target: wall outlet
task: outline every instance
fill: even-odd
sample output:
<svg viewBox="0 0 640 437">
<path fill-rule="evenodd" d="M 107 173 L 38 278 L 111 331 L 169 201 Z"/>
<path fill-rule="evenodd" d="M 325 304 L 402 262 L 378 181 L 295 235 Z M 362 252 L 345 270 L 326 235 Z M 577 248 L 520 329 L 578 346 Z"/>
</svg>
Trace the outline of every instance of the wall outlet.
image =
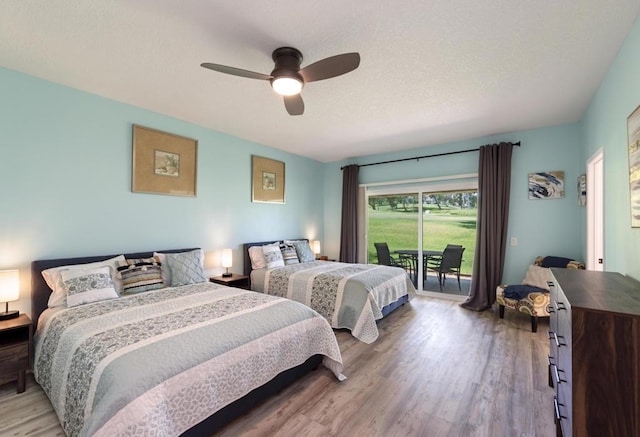
<svg viewBox="0 0 640 437">
<path fill-rule="evenodd" d="M 510 245 L 513 246 L 517 246 L 518 242 L 517 238 L 515 237 L 511 237 L 510 241 Z"/>
</svg>

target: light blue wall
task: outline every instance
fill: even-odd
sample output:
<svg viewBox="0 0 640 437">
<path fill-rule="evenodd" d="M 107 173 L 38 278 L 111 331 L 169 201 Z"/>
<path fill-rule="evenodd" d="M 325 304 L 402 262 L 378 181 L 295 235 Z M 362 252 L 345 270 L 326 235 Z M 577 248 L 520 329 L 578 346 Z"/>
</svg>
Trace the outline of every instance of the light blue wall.
<svg viewBox="0 0 640 437">
<path fill-rule="evenodd" d="M 591 103 L 582 122 L 583 149 L 581 155 L 581 172 L 585 171 L 587 160 L 601 147 L 604 153 L 604 184 L 605 188 L 604 203 L 605 269 L 609 271 L 617 271 L 640 280 L 640 228 L 630 228 L 629 175 L 627 149 L 628 144 L 627 131 L 627 118 L 640 103 L 640 21 L 637 20 Z M 587 251 L 584 242 L 583 251 Z"/>
<path fill-rule="evenodd" d="M 431 147 L 426 147 L 398 153 L 375 155 L 326 164 L 325 169 L 325 245 L 329 256 L 337 258 L 339 251 L 341 196 L 342 181 L 340 167 L 350 163 L 360 164 L 477 148 L 478 146 L 506 141 L 521 141 L 522 146 L 514 149 L 512 160 L 512 177 L 508 237 L 517 237 L 519 245 L 507 248 L 503 281 L 507 283 L 520 283 L 528 266 L 537 255 L 554 255 L 575 258 L 581 258 L 581 241 L 580 227 L 576 225 L 584 209 L 578 206 L 576 182 L 581 167 L 579 163 L 580 133 L 578 124 L 567 125 L 520 132 Z M 360 168 L 360 184 L 473 173 L 478 172 L 478 152 L 462 154 Z M 528 174 L 533 172 L 561 170 L 565 172 L 565 198 L 550 200 L 528 200 Z"/>
<path fill-rule="evenodd" d="M 480 145 L 502 141 L 522 141 L 522 147 L 515 150 L 513 157 L 509 234 L 518 238 L 518 247 L 508 247 L 503 281 L 510 283 L 520 280 L 527 265 L 535 255 L 552 254 L 585 260 L 586 254 L 586 208 L 577 206 L 576 177 L 586 171 L 586 162 L 600 147 L 605 151 L 605 269 L 611 271 L 618 271 L 640 280 L 640 229 L 630 228 L 630 214 L 627 145 L 627 117 L 640 103 L 640 21 L 636 20 L 635 24 L 593 99 L 581 122 L 575 124 L 534 130 L 432 147 L 421 148 L 401 153 L 375 155 L 326 164 L 324 169 L 325 181 L 325 246 L 329 255 L 335 257 L 339 254 L 341 185 L 341 166 L 352 163 L 366 163 L 473 148 Z M 422 161 L 361 168 L 360 183 L 398 180 L 477 171 L 477 156 L 471 154 L 437 158 L 433 158 L 428 162 Z M 565 200 L 528 201 L 526 177 L 528 173 L 542 170 L 565 170 Z"/>
<path fill-rule="evenodd" d="M 219 272 L 219 249 L 234 247 L 234 271 L 241 271 L 240 243 L 295 235 L 322 239 L 324 254 L 337 258 L 339 252 L 342 166 L 349 163 L 364 163 L 465 149 L 502 141 L 522 141 L 513 156 L 509 236 L 518 237 L 519 245 L 507 248 L 504 282 L 518 282 L 534 256 L 546 253 L 583 259 L 585 251 L 585 209 L 577 206 L 576 177 L 585 171 L 585 162 L 599 147 L 605 150 L 605 257 L 607 270 L 617 270 L 640 279 L 640 229 L 630 229 L 629 218 L 626 118 L 640 102 L 640 24 L 636 23 L 581 123 L 483 138 L 398 153 L 375 155 L 325 164 L 232 137 L 185 122 L 0 68 L 0 241 L 0 268 L 21 268 L 22 299 L 14 306 L 29 312 L 29 263 L 34 259 L 174 247 L 201 246 L 207 251 L 207 266 L 210 272 Z M 189 198 L 131 193 L 131 124 L 139 124 L 199 140 L 198 159 L 197 198 Z M 477 154 L 473 153 L 361 169 L 361 183 L 477 172 Z M 250 158 L 253 153 L 286 162 L 287 188 L 285 205 L 251 203 L 250 198 Z M 539 201 L 527 200 L 527 173 L 544 170 L 565 170 L 565 199 Z"/>
<path fill-rule="evenodd" d="M 182 247 L 203 247 L 207 253 L 207 269 L 213 273 L 220 271 L 220 252 L 223 247 L 234 248 L 234 271 L 242 272 L 242 257 L 240 246 L 243 242 L 302 236 L 316 239 L 322 236 L 323 165 L 319 162 L 246 141 L 165 116 L 0 68 L 0 235 L 0 269 L 17 268 L 21 270 L 21 300 L 11 306 L 29 312 L 30 275 L 29 264 L 34 259 Z M 198 139 L 197 198 L 131 193 L 132 123 Z M 284 161 L 286 166 L 286 204 L 251 203 L 250 173 L 252 153 Z"/>
</svg>

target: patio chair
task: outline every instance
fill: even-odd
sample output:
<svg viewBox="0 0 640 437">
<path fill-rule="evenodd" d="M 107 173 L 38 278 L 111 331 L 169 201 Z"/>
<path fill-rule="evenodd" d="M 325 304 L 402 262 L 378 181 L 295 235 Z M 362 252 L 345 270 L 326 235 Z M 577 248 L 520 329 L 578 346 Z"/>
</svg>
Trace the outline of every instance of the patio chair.
<svg viewBox="0 0 640 437">
<path fill-rule="evenodd" d="M 453 245 L 449 244 L 444 250 L 441 256 L 431 256 L 425 259 L 424 270 L 425 280 L 426 278 L 427 270 L 432 270 L 436 272 L 439 282 L 440 292 L 443 292 L 443 286 L 446 280 L 446 274 L 456 274 L 458 282 L 459 288 L 461 291 L 460 274 L 462 259 L 465 248 L 460 245 Z"/>
<path fill-rule="evenodd" d="M 400 267 L 404 268 L 402 264 L 397 260 L 391 256 L 388 246 L 386 242 L 382 243 L 374 243 L 375 248 L 377 253 L 378 264 L 383 265 Z"/>
</svg>

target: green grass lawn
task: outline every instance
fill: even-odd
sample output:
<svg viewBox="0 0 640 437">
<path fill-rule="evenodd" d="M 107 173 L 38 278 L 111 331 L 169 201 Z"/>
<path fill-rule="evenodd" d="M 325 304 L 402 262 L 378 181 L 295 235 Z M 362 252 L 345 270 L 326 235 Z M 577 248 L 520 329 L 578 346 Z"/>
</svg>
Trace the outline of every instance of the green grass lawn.
<svg viewBox="0 0 640 437">
<path fill-rule="evenodd" d="M 428 209 L 429 212 L 424 214 L 423 227 L 424 250 L 443 250 L 447 244 L 459 244 L 465 248 L 461 270 L 463 274 L 471 275 L 473 256 L 475 251 L 476 235 L 476 209 L 454 210 L 440 210 Z M 391 252 L 401 249 L 417 249 L 418 239 L 418 212 L 391 211 L 388 207 L 375 210 L 369 208 L 368 239 L 368 259 L 370 263 L 377 263 L 377 257 L 374 245 L 375 242 L 387 242 Z"/>
</svg>

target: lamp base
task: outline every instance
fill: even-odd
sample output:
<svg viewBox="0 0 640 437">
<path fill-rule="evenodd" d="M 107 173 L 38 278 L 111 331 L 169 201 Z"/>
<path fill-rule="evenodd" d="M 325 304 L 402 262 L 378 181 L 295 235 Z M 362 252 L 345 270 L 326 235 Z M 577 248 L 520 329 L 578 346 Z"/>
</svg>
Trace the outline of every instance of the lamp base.
<svg viewBox="0 0 640 437">
<path fill-rule="evenodd" d="M 19 316 L 19 311 L 17 310 L 11 310 L 13 311 L 0 312 L 0 320 L 7 320 L 11 319 L 16 318 Z"/>
<path fill-rule="evenodd" d="M 233 274 L 231 273 L 222 273 L 222 277 L 226 278 L 231 277 L 232 277 Z"/>
</svg>

